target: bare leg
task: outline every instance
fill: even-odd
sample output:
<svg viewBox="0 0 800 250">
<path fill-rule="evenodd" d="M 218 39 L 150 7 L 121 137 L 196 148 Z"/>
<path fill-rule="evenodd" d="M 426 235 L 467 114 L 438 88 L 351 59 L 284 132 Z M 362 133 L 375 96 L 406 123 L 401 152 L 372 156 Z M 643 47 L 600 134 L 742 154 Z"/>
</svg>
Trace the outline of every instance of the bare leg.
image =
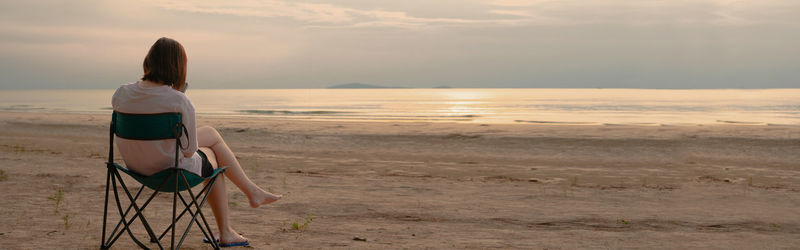
<svg viewBox="0 0 800 250">
<path fill-rule="evenodd" d="M 245 194 L 249 201 L 251 207 L 256 208 L 260 206 L 274 202 L 281 198 L 282 196 L 270 193 L 262 189 L 250 180 L 244 172 L 238 161 L 231 150 L 219 134 L 216 129 L 208 126 L 198 127 L 196 132 L 199 146 L 211 148 L 216 156 L 216 159 L 220 166 L 227 166 L 228 168 L 224 174 L 227 177 Z"/>
<path fill-rule="evenodd" d="M 213 187 L 210 191 L 209 195 L 207 199 L 215 218 L 220 234 L 214 238 L 219 238 L 221 243 L 233 243 L 246 242 L 248 239 L 238 234 L 231 226 L 229 222 L 229 215 L 228 198 L 226 190 L 224 175 L 219 175 Z M 206 154 L 211 164 L 216 168 L 218 165 L 213 150 L 206 147 L 202 147 L 199 149 Z"/>
</svg>

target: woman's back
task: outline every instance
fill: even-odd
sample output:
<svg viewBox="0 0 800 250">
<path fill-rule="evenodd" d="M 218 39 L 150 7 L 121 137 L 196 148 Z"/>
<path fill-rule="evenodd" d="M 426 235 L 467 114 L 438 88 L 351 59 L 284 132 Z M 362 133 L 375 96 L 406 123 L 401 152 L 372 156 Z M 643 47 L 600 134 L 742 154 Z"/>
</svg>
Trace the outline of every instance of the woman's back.
<svg viewBox="0 0 800 250">
<path fill-rule="evenodd" d="M 166 85 L 153 85 L 143 81 L 121 85 L 112 97 L 112 106 L 114 110 L 123 113 L 144 114 L 174 112 L 182 113 L 182 120 L 188 132 L 181 137 L 182 152 L 179 156 L 179 167 L 197 174 L 201 174 L 201 158 L 196 152 L 198 148 L 197 143 L 194 107 L 189 99 L 182 93 Z M 143 175 L 150 175 L 174 166 L 175 148 L 175 139 L 146 141 L 138 140 L 130 140 L 117 137 L 116 140 L 118 149 L 128 168 Z"/>
</svg>

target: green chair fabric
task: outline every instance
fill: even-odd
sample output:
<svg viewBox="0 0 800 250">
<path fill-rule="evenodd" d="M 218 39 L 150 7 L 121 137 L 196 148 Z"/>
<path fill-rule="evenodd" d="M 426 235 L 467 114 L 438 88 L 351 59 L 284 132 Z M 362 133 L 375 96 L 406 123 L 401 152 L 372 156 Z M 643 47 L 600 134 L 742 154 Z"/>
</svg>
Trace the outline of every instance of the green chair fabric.
<svg viewBox="0 0 800 250">
<path fill-rule="evenodd" d="M 140 114 L 130 114 L 114 112 L 112 118 L 112 124 L 114 124 L 114 133 L 121 138 L 136 140 L 146 140 L 175 139 L 180 137 L 182 125 L 181 114 L 177 113 Z"/>
<path fill-rule="evenodd" d="M 160 192 L 174 192 L 176 178 L 172 174 L 170 169 L 166 169 L 152 175 L 148 176 L 141 175 L 126 168 L 114 162 L 116 168 L 130 176 L 138 182 L 156 191 L 161 186 Z M 184 191 L 189 187 L 193 187 L 201 183 L 207 179 L 184 169 L 178 169 L 182 171 L 187 180 L 189 186 L 187 187 L 182 180 L 178 180 L 178 191 Z M 224 170 L 221 168 L 216 168 L 209 178 L 213 178 Z"/>
</svg>

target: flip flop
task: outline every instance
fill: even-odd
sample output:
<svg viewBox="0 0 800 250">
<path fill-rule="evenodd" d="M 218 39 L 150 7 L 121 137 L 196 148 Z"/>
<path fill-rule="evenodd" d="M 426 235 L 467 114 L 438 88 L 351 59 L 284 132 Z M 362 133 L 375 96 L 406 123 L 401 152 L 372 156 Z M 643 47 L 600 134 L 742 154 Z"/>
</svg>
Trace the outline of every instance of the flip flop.
<svg viewBox="0 0 800 250">
<path fill-rule="evenodd" d="M 244 241 L 246 242 L 232 243 L 219 243 L 219 245 L 221 248 L 237 246 L 249 246 L 249 241 Z"/>
<path fill-rule="evenodd" d="M 214 240 L 218 243 L 219 247 L 223 248 L 237 246 L 249 246 L 249 241 L 234 243 L 219 243 L 219 241 L 218 239 Z M 203 238 L 203 242 L 206 243 L 210 243 L 210 242 L 207 238 Z"/>
</svg>

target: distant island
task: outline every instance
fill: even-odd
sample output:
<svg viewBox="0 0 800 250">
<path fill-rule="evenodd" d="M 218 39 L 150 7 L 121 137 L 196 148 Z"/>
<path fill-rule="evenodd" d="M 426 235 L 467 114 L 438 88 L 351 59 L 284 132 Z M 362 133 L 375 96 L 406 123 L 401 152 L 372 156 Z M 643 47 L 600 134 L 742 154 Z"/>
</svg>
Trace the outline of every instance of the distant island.
<svg viewBox="0 0 800 250">
<path fill-rule="evenodd" d="M 359 83 L 355 82 L 357 83 L 351 83 L 335 85 L 327 87 L 329 89 L 402 89 L 407 88 L 409 87 L 404 87 L 384 86 L 371 84 Z M 437 86 L 432 88 L 448 89 L 453 87 L 444 85 L 442 86 Z"/>
</svg>

